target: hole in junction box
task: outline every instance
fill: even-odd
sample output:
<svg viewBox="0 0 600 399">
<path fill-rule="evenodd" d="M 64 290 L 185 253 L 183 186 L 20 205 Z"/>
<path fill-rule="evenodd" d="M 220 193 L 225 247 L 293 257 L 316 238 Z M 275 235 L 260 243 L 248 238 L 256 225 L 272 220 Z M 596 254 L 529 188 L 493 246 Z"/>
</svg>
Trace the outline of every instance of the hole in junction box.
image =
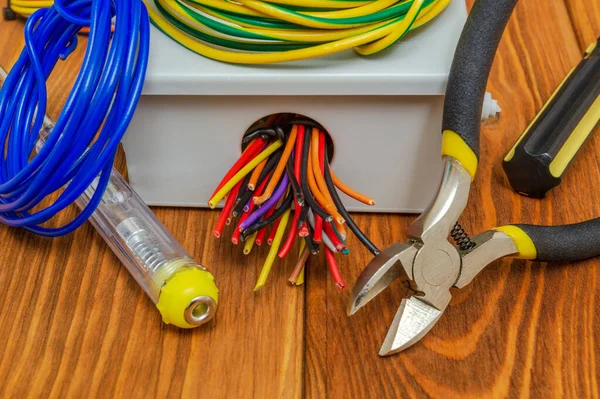
<svg viewBox="0 0 600 399">
<path fill-rule="evenodd" d="M 273 114 L 267 115 L 252 123 L 242 137 L 243 138 L 259 129 L 263 129 L 273 128 L 277 126 L 281 127 L 288 134 L 293 123 L 298 121 L 297 125 L 303 123 L 307 126 L 316 127 L 325 133 L 330 163 L 333 163 L 335 153 L 334 148 L 335 145 L 332 137 L 324 126 L 310 117 L 294 113 L 277 113 Z M 244 149 L 246 144 L 242 142 L 241 147 L 242 151 Z"/>
</svg>

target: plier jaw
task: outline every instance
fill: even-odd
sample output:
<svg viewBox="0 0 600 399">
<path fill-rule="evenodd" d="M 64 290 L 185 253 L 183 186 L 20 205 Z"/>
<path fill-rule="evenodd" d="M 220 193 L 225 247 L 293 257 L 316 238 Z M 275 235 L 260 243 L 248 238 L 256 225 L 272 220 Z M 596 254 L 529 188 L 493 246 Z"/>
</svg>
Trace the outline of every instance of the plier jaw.
<svg viewBox="0 0 600 399">
<path fill-rule="evenodd" d="M 353 289 L 347 313 L 352 315 L 385 289 L 396 279 L 400 279 L 409 290 L 409 296 L 402 301 L 379 353 L 383 357 L 404 350 L 420 340 L 437 322 L 450 302 L 451 298 L 450 288 L 466 286 L 488 263 L 504 256 L 518 252 L 514 241 L 502 232 L 489 231 L 472 238 L 475 246 L 467 250 L 461 250 L 447 241 L 451 231 L 466 206 L 471 180 L 471 176 L 455 158 L 444 157 L 444 173 L 435 199 L 426 210 L 408 229 L 408 240 L 404 243 L 395 243 L 376 256 L 362 272 Z"/>
</svg>

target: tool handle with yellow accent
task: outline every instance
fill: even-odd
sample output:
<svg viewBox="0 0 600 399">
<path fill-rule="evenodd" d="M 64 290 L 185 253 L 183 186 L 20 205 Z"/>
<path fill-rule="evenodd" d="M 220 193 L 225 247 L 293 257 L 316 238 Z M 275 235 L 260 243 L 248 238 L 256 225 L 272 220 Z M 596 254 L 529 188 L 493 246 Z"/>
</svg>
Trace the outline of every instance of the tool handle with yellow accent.
<svg viewBox="0 0 600 399">
<path fill-rule="evenodd" d="M 597 124 L 600 117 L 600 47 L 595 43 L 588 50 L 584 59 L 567 76 L 512 148 L 504 159 L 503 166 L 512 187 L 519 193 L 540 199 L 551 189 L 560 184 L 562 176 Z"/>
<path fill-rule="evenodd" d="M 600 217 L 592 220 L 580 223 L 560 226 L 548 226 L 520 225 L 510 226 L 520 229 L 525 235 L 513 237 L 518 247 L 528 248 L 527 237 L 535 247 L 535 260 L 552 262 L 557 261 L 571 262 L 600 256 Z"/>
<path fill-rule="evenodd" d="M 453 156 L 461 162 L 473 163 L 469 158 L 479 158 L 479 140 L 482 110 L 486 87 L 494 57 L 505 27 L 518 0 L 477 0 L 474 4 L 460 38 L 455 54 L 447 86 L 444 109 L 443 122 L 443 132 L 453 132 L 463 140 L 463 149 L 456 148 L 456 153 L 444 154 Z"/>
</svg>

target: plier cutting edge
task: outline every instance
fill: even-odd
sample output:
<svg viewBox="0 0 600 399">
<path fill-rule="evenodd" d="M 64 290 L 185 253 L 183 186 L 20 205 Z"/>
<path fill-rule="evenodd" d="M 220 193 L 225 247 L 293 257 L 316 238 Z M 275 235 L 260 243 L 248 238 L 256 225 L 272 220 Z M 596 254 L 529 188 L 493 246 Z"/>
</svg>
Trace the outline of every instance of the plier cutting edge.
<svg viewBox="0 0 600 399">
<path fill-rule="evenodd" d="M 471 182 L 474 178 L 479 160 L 480 119 L 485 89 L 497 47 L 517 0 L 477 0 L 472 9 L 458 44 L 448 83 L 444 109 L 442 150 L 443 162 L 443 174 L 436 196 L 426 210 L 407 230 L 407 242 L 394 244 L 377 255 L 363 271 L 353 288 L 347 313 L 351 316 L 397 279 L 401 279 L 409 289 L 409 295 L 401 303 L 379 353 L 382 356 L 394 354 L 411 346 L 425 336 L 440 318 L 451 300 L 450 288 L 464 288 L 490 263 L 505 256 L 542 261 L 575 261 L 600 255 L 600 218 L 572 225 L 558 226 L 509 225 L 481 233 L 470 240 L 460 236 L 462 232 L 457 222 L 467 204 Z M 458 248 L 449 241 L 450 234 L 458 239 Z"/>
</svg>

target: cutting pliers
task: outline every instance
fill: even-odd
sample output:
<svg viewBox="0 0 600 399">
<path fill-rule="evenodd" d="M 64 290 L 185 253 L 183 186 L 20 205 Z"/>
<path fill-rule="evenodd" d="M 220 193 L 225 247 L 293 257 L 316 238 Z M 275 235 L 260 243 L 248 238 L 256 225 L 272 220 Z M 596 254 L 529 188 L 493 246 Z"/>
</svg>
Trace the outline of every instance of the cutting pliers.
<svg viewBox="0 0 600 399">
<path fill-rule="evenodd" d="M 397 279 L 402 279 L 410 293 L 401 303 L 379 354 L 388 355 L 404 350 L 420 340 L 438 321 L 451 300 L 450 288 L 463 288 L 473 280 L 481 270 L 494 261 L 505 256 L 542 261 L 574 261 L 600 255 L 600 218 L 573 225 L 557 226 L 510 225 L 483 232 L 470 240 L 457 222 L 467 204 L 471 182 L 474 178 L 479 159 L 480 118 L 485 89 L 494 57 L 503 32 L 518 0 L 477 0 L 472 9 L 458 44 L 448 83 L 444 108 L 442 149 L 443 173 L 437 194 L 426 210 L 407 230 L 407 242 L 394 244 L 377 255 L 361 274 L 353 289 L 348 309 L 352 315 Z M 448 241 L 451 235 L 456 245 Z"/>
</svg>

